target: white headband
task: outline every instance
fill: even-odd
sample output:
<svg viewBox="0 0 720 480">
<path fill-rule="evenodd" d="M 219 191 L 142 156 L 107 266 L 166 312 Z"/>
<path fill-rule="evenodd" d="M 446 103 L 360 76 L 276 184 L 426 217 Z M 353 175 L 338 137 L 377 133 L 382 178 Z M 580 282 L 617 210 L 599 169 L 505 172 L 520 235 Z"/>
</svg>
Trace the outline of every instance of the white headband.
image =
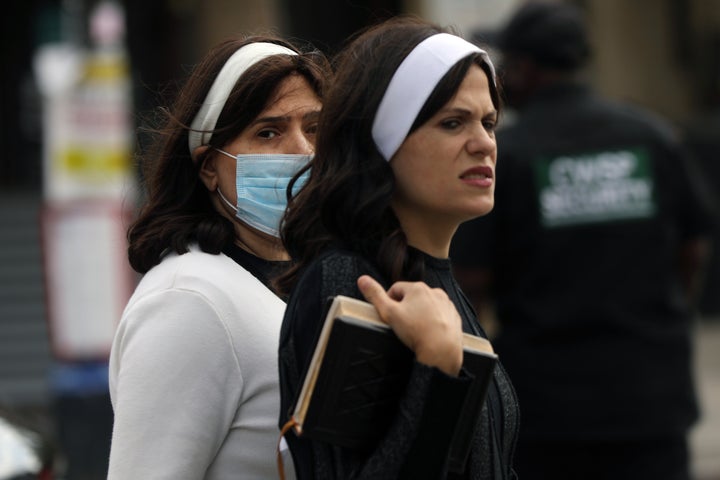
<svg viewBox="0 0 720 480">
<path fill-rule="evenodd" d="M 495 71 L 488 54 L 477 46 L 457 36 L 445 33 L 441 33 L 429 37 L 417 45 L 402 62 L 393 75 L 375 115 L 372 128 L 372 136 L 381 154 L 388 162 L 396 152 L 408 134 L 421 109 L 436 86 L 446 73 L 460 60 L 473 53 L 479 53 L 491 71 L 493 84 L 495 80 Z"/>
<path fill-rule="evenodd" d="M 196 148 L 209 142 L 221 112 L 235 84 L 239 78 L 246 70 L 259 61 L 269 56 L 278 54 L 297 55 L 293 50 L 277 44 L 262 42 L 257 42 L 246 45 L 237 50 L 226 62 L 215 79 L 199 111 L 192 122 L 188 143 L 191 155 Z"/>
</svg>

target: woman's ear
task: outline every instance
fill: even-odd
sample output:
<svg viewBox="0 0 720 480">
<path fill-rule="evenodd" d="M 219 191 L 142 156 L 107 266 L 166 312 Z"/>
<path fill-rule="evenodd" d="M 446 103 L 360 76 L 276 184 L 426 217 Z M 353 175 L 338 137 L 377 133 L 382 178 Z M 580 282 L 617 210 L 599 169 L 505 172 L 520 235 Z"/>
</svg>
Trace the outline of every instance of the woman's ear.
<svg viewBox="0 0 720 480">
<path fill-rule="evenodd" d="M 199 177 L 209 191 L 212 192 L 216 190 L 218 185 L 218 173 L 216 167 L 217 155 L 203 155 L 207 150 L 208 146 L 200 146 L 193 151 L 192 156 L 193 161 L 198 161 L 198 159 L 202 158 L 202 163 L 199 170 Z"/>
</svg>

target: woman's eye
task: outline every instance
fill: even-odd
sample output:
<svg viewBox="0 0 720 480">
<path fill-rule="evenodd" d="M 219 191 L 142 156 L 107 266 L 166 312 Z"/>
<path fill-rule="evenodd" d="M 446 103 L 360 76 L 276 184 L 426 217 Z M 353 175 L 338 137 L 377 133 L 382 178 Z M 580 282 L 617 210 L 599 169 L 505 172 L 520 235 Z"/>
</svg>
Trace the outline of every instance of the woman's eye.
<svg viewBox="0 0 720 480">
<path fill-rule="evenodd" d="M 490 132 L 494 132 L 497 126 L 497 122 L 495 121 L 483 121 L 483 125 L 486 130 Z"/>
<path fill-rule="evenodd" d="M 275 130 L 265 129 L 258 132 L 258 136 L 265 139 L 272 139 L 276 137 L 279 133 Z"/>
<path fill-rule="evenodd" d="M 457 119 L 448 119 L 441 122 L 441 126 L 442 128 L 450 130 L 458 128 L 461 124 L 461 122 Z"/>
<path fill-rule="evenodd" d="M 315 135 L 317 132 L 317 128 L 318 126 L 315 122 L 314 124 L 308 125 L 308 126 L 305 130 L 306 134 L 313 135 Z"/>
</svg>

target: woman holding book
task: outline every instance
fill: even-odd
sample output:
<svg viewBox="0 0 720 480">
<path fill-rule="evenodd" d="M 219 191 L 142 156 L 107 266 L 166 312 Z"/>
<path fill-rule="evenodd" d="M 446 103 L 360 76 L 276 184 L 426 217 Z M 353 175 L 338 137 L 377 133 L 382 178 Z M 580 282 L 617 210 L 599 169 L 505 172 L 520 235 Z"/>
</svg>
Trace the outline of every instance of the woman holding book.
<svg viewBox="0 0 720 480">
<path fill-rule="evenodd" d="M 144 170 L 148 201 L 128 231 L 130 264 L 144 275 L 121 318 L 110 356 L 110 390 L 115 416 L 108 479 L 268 479 L 276 475 L 275 452 L 278 408 L 277 345 L 285 301 L 269 287 L 269 277 L 288 262 L 278 237 L 279 222 L 285 207 L 287 183 L 309 160 L 314 148 L 317 119 L 329 74 L 328 60 L 316 52 L 303 52 L 279 38 L 255 37 L 223 41 L 198 64 L 169 111 Z"/>
<path fill-rule="evenodd" d="M 289 203 L 281 239 L 295 263 L 276 283 L 291 293 L 280 337 L 281 426 L 285 427 L 298 478 L 446 478 L 507 479 L 515 477 L 511 467 L 518 422 L 518 407 L 512 387 L 500 364 L 496 366 L 484 409 L 469 421 L 477 421 L 470 456 L 460 471 L 448 472 L 448 451 L 472 378 L 463 367 L 462 331 L 483 336 L 472 308 L 452 276 L 448 253 L 452 236 L 461 222 L 486 214 L 492 209 L 496 152 L 494 132 L 500 107 L 493 66 L 484 50 L 419 19 L 400 18 L 381 23 L 356 37 L 338 56 L 335 81 L 326 95 L 318 129 L 318 140 L 307 183 Z M 415 354 L 415 361 L 395 415 L 378 440 L 365 448 L 346 448 L 294 434 L 290 415 L 322 323 L 327 298 L 338 295 L 369 299 L 397 335 Z"/>
</svg>

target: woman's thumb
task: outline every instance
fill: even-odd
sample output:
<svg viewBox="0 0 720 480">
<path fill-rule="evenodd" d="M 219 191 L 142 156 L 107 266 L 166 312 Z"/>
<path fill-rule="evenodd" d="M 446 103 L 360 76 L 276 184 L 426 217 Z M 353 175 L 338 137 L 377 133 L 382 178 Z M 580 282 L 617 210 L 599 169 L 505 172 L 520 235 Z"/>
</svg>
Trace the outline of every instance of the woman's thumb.
<svg viewBox="0 0 720 480">
<path fill-rule="evenodd" d="M 366 300 L 375 306 L 379 311 L 389 298 L 383 287 L 374 279 L 368 275 L 363 275 L 358 278 L 357 283 L 358 287 Z"/>
</svg>

